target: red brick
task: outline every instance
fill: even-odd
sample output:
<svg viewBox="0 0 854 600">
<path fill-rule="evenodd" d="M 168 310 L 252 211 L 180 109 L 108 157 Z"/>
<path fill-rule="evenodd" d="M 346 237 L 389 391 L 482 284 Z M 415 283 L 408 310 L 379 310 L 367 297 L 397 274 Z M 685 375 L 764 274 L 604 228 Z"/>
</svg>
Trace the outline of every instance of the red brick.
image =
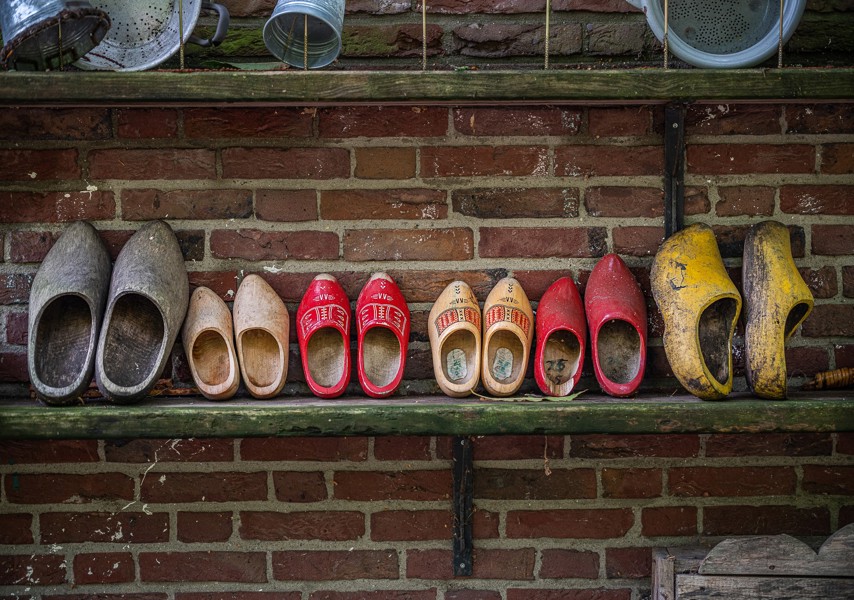
<svg viewBox="0 0 854 600">
<path fill-rule="evenodd" d="M 10 192 L 0 193 L 0 222 L 11 223 L 66 222 L 80 220 L 103 220 L 115 218 L 116 207 L 113 192 L 101 191 L 86 192 L 70 191 L 68 192 Z"/>
<path fill-rule="evenodd" d="M 438 146 L 421 148 L 421 176 L 426 178 L 435 177 L 515 176 L 546 176 L 548 171 L 548 153 L 546 147 L 496 146 L 457 146 L 445 147 Z"/>
<path fill-rule="evenodd" d="M 476 461 L 507 460 L 540 459 L 544 457 L 555 459 L 563 457 L 564 440 L 563 436 L 555 435 L 548 436 L 534 435 L 503 435 L 477 437 L 472 440 L 473 456 Z M 438 458 L 451 459 L 453 455 L 452 444 L 454 438 L 443 437 L 437 439 L 437 454 Z"/>
<path fill-rule="evenodd" d="M 399 500 L 430 501 L 445 500 L 449 498 L 452 490 L 450 470 L 414 470 L 387 472 L 336 471 L 334 475 L 334 495 L 336 499 L 343 500 L 374 501 L 395 499 Z"/>
<path fill-rule="evenodd" d="M 324 474 L 320 472 L 273 472 L 273 482 L 277 500 L 284 502 L 293 502 L 297 503 L 318 502 L 327 499 L 327 492 Z"/>
<path fill-rule="evenodd" d="M 655 226 L 648 227 L 640 226 L 627 226 L 623 227 L 616 227 L 612 230 L 612 234 L 614 243 L 614 252 L 622 255 L 641 256 L 651 256 L 656 253 L 660 245 L 664 240 L 664 228 Z"/>
<path fill-rule="evenodd" d="M 632 106 L 628 107 L 591 107 L 588 111 L 588 132 L 591 136 L 600 137 L 643 136 L 651 133 L 652 125 L 652 117 L 650 108 L 642 106 Z"/>
<path fill-rule="evenodd" d="M 854 336 L 854 305 L 830 304 L 822 304 L 814 307 L 813 311 L 802 326 L 802 335 L 806 337 Z"/>
<path fill-rule="evenodd" d="M 793 506 L 772 505 L 774 506 L 708 506 L 704 508 L 702 534 L 711 536 L 734 535 L 774 535 L 778 534 L 801 535 L 828 535 L 830 531 L 830 515 L 827 507 L 798 508 Z"/>
<path fill-rule="evenodd" d="M 813 173 L 815 164 L 815 146 L 799 144 L 773 145 L 753 144 L 697 144 L 687 146 L 687 172 L 694 174 L 717 175 L 764 173 Z"/>
<path fill-rule="evenodd" d="M 397 550 L 383 550 L 317 551 L 285 551 L 273 552 L 272 559 L 273 576 L 277 581 L 337 581 L 361 579 L 398 579 L 399 570 Z"/>
<path fill-rule="evenodd" d="M 341 107 L 321 109 L 319 113 L 319 136 L 326 138 L 383 137 L 434 137 L 446 135 L 448 127 L 447 109 L 436 107 L 383 106 L 362 106 L 360 107 Z"/>
<path fill-rule="evenodd" d="M 854 225 L 820 225 L 814 224 L 812 227 L 812 254 L 831 255 L 841 255 L 854 254 Z"/>
<path fill-rule="evenodd" d="M 234 452 L 232 439 L 135 439 L 133 440 L 107 440 L 104 447 L 106 462 L 142 463 L 159 462 L 211 462 L 232 461 Z"/>
<path fill-rule="evenodd" d="M 838 292 L 836 268 L 829 266 L 817 268 L 800 268 L 799 271 L 805 282 L 809 288 L 814 298 L 833 298 Z M 845 281 L 844 267 L 843 269 L 843 285 Z"/>
<path fill-rule="evenodd" d="M 98 444 L 96 440 L 1 440 L 0 445 L 0 464 L 8 465 L 23 464 L 65 463 L 98 462 Z"/>
<path fill-rule="evenodd" d="M 135 571 L 133 556 L 128 552 L 116 552 L 114 553 L 90 553 L 78 554 L 74 557 L 73 568 L 75 585 L 100 584 L 112 584 L 133 582 Z"/>
<path fill-rule="evenodd" d="M 267 582 L 265 553 L 261 552 L 207 552 L 199 551 L 197 552 L 141 552 L 138 558 L 141 580 L 145 582 L 226 582 L 261 583 Z"/>
<path fill-rule="evenodd" d="M 0 545 L 9 544 L 28 544 L 33 543 L 32 524 L 32 516 L 28 514 L 0 514 Z"/>
<path fill-rule="evenodd" d="M 167 191 L 154 189 L 129 189 L 122 192 L 122 218 L 127 221 L 161 219 L 218 219 L 245 218 L 252 215 L 252 192 L 241 190 L 171 190 Z"/>
<path fill-rule="evenodd" d="M 556 11 L 573 11 L 617 13 L 639 12 L 639 9 L 627 4 L 622 0 L 556 0 L 552 5 L 552 9 Z"/>
<path fill-rule="evenodd" d="M 782 133 L 782 128 L 780 120 L 781 112 L 779 105 L 767 104 L 698 104 L 689 107 L 685 117 L 685 132 L 689 135 L 769 135 Z"/>
<path fill-rule="evenodd" d="M 444 600 L 501 600 L 501 592 L 484 590 L 458 589 L 445 591 Z"/>
<path fill-rule="evenodd" d="M 321 591 L 313 592 L 308 596 L 309 600 L 436 600 L 436 588 L 431 588 L 426 590 L 399 590 L 364 591 L 352 592 L 328 591 Z M 445 598 L 450 598 L 446 593 Z"/>
<path fill-rule="evenodd" d="M 281 541 L 286 540 L 310 540 L 337 541 L 356 540 L 365 534 L 365 515 L 359 512 L 349 511 L 300 511 L 296 512 L 240 512 L 241 523 L 239 533 L 243 540 Z"/>
<path fill-rule="evenodd" d="M 493 500 L 556 500 L 566 498 L 596 498 L 596 480 L 595 471 L 590 468 L 568 469 L 553 469 L 547 476 L 542 469 L 512 469 L 480 468 L 474 480 L 474 497 Z"/>
<path fill-rule="evenodd" d="M 214 150 L 202 149 L 103 149 L 90 151 L 88 155 L 89 169 L 89 176 L 95 179 L 152 180 L 200 179 L 214 179 L 216 175 L 216 159 Z"/>
<path fill-rule="evenodd" d="M 487 549 L 475 548 L 472 560 L 473 571 L 472 577 L 476 579 L 517 580 L 532 580 L 536 553 L 535 548 L 509 549 Z M 449 550 L 413 550 L 407 550 L 407 563 L 406 576 L 410 579 L 450 579 L 454 578 L 451 554 Z"/>
<path fill-rule="evenodd" d="M 190 108 L 184 110 L 184 132 L 187 138 L 204 138 L 208 139 L 227 138 L 253 138 L 311 137 L 313 130 L 314 109 L 251 107 L 235 108 L 226 107 L 206 108 Z"/>
<path fill-rule="evenodd" d="M 375 541 L 415 541 L 447 539 L 451 535 L 452 515 L 448 510 L 389 510 L 373 513 L 370 517 L 371 521 L 371 539 Z"/>
<path fill-rule="evenodd" d="M 232 301 L 238 287 L 238 275 L 237 271 L 189 271 L 188 277 L 191 288 L 201 286 L 209 287 L 211 289 L 225 301 Z"/>
<path fill-rule="evenodd" d="M 301 592 L 260 592 L 241 591 L 237 592 L 177 592 L 175 595 L 176 600 L 301 600 L 302 596 Z"/>
<path fill-rule="evenodd" d="M 289 222 L 300 222 L 317 220 L 318 216 L 317 203 L 317 193 L 313 190 L 278 190 L 258 189 L 255 195 L 255 215 L 258 219 L 266 221 Z"/>
<path fill-rule="evenodd" d="M 453 111 L 454 127 L 461 134 L 473 136 L 566 136 L 578 134 L 582 118 L 581 111 L 575 108 L 557 107 L 527 107 L 523 108 L 505 107 L 482 107 L 478 108 L 458 108 Z"/>
<path fill-rule="evenodd" d="M 178 136 L 178 111 L 174 109 L 148 108 L 140 108 L 138 109 L 120 109 L 116 111 L 117 133 L 119 138 L 140 139 L 167 138 Z"/>
<path fill-rule="evenodd" d="M 344 234 L 344 260 L 355 261 L 434 260 L 470 260 L 473 256 L 473 232 L 470 228 L 457 227 L 440 229 L 370 229 L 346 230 Z"/>
<path fill-rule="evenodd" d="M 66 560 L 64 555 L 28 554 L 22 555 L 6 555 L 0 556 L 0 585 L 20 585 L 28 586 L 37 585 L 41 586 L 63 584 L 66 580 Z"/>
<path fill-rule="evenodd" d="M 843 295 L 848 298 L 854 297 L 854 266 L 845 266 L 842 268 L 843 290 Z"/>
<path fill-rule="evenodd" d="M 780 188 L 780 208 L 784 213 L 807 214 L 811 215 L 818 214 L 845 215 L 849 216 L 854 215 L 854 203 L 851 202 L 851 198 L 854 193 L 854 186 L 836 185 L 785 185 Z"/>
<path fill-rule="evenodd" d="M 614 578 L 648 579 L 651 575 L 651 548 L 645 547 L 633 547 L 629 548 L 606 548 L 606 577 Z"/>
<path fill-rule="evenodd" d="M 723 226 L 715 225 L 713 228 L 715 234 L 719 249 L 723 258 L 728 258 L 741 257 L 743 253 L 743 249 L 744 241 L 749 230 L 749 226 L 745 225 L 737 226 Z M 790 244 L 793 256 L 796 258 L 804 256 L 805 237 L 805 233 L 802 227 L 794 225 L 789 226 L 790 238 Z M 737 286 L 740 284 L 733 279 Z M 740 278 L 740 270 L 738 270 L 738 275 Z"/>
<path fill-rule="evenodd" d="M 587 53 L 594 56 L 599 55 L 609 56 L 628 55 L 636 56 L 643 52 L 646 42 L 647 28 L 638 23 L 604 23 L 594 24 L 590 23 L 586 28 L 587 46 Z"/>
<path fill-rule="evenodd" d="M 447 218 L 448 209 L 444 192 L 440 190 L 414 189 L 351 190 L 322 190 L 320 204 L 321 218 L 330 220 L 397 219 L 434 220 Z"/>
<path fill-rule="evenodd" d="M 854 495 L 854 466 L 835 466 L 813 465 L 803 465 L 803 490 L 808 493 L 827 495 Z"/>
<path fill-rule="evenodd" d="M 15 352 L 0 352 L 0 382 L 25 382 L 29 381 L 26 354 Z"/>
<path fill-rule="evenodd" d="M 385 57 L 409 57 L 422 56 L 422 41 L 425 37 L 421 25 L 416 23 L 386 22 L 371 20 L 368 24 L 362 25 L 350 23 L 343 33 L 344 46 L 342 54 L 348 58 Z M 442 53 L 442 38 L 444 31 L 441 25 L 428 23 L 426 27 L 427 55 L 433 57 Z M 391 5 L 387 2 L 379 2 L 386 7 Z M 351 11 L 351 6 L 348 2 L 346 10 Z M 399 6 L 400 0 L 392 0 Z M 373 0 L 373 5 L 377 4 L 378 0 Z"/>
<path fill-rule="evenodd" d="M 95 512 L 89 513 L 69 512 L 41 513 L 39 520 L 42 544 L 88 542 L 125 544 L 132 543 L 142 543 L 165 542 L 169 540 L 169 514 L 162 513 L 123 512 L 119 513 Z"/>
<path fill-rule="evenodd" d="M 580 177 L 599 176 L 635 176 L 652 175 L 661 176 L 664 166 L 663 162 L 664 154 L 661 146 L 625 146 L 603 145 L 577 145 L 560 147 L 555 150 L 555 175 L 560 176 Z"/>
<path fill-rule="evenodd" d="M 699 436 L 678 434 L 661 435 L 651 434 L 626 435 L 590 434 L 588 435 L 575 435 L 571 436 L 570 457 L 577 458 L 589 458 L 606 459 L 640 457 L 680 457 L 685 458 L 698 456 L 699 450 Z"/>
<path fill-rule="evenodd" d="M 218 229 L 211 232 L 210 239 L 210 248 L 213 256 L 219 258 L 242 258 L 248 260 L 314 260 L 337 259 L 339 254 L 338 235 L 333 232 L 311 231 L 263 231 L 255 229 L 244 229 L 230 230 Z"/>
<path fill-rule="evenodd" d="M 508 14 L 534 12 L 542 12 L 545 6 L 545 0 L 473 0 L 462 3 L 454 0 L 435 0 L 427 5 L 428 12 L 433 13 L 456 14 L 485 13 L 493 13 Z"/>
<path fill-rule="evenodd" d="M 854 174 L 854 144 L 848 144 L 840 143 L 838 144 L 826 144 L 821 146 L 821 160 L 820 171 L 824 174 Z"/>
<path fill-rule="evenodd" d="M 544 53 L 545 28 L 542 22 L 514 23 L 506 22 L 477 23 L 458 26 L 453 29 L 454 47 L 460 55 L 485 59 L 502 59 L 510 57 L 536 57 L 541 60 Z M 555 24 L 551 25 L 549 53 L 553 56 L 567 56 L 579 53 L 582 48 L 582 32 L 581 23 Z"/>
<path fill-rule="evenodd" d="M 358 462 L 367 460 L 367 438 L 361 437 L 345 437 L 341 438 L 327 437 L 320 438 L 302 437 L 292 437 L 288 438 L 250 438 L 241 440 L 240 445 L 241 460 L 246 461 L 352 461 Z"/>
<path fill-rule="evenodd" d="M 835 104 L 789 105 L 784 108 L 788 133 L 830 133 L 835 134 L 854 133 L 854 108 L 847 104 Z"/>
<path fill-rule="evenodd" d="M 342 148 L 248 148 L 236 147 L 222 149 L 222 177 L 242 179 L 309 179 L 320 180 L 350 177 L 350 161 L 349 150 Z"/>
<path fill-rule="evenodd" d="M 542 554 L 542 561 L 539 575 L 540 579 L 561 579 L 570 578 L 599 579 L 599 556 L 597 552 L 565 549 L 543 549 Z"/>
<path fill-rule="evenodd" d="M 647 537 L 666 536 L 686 536 L 695 535 L 697 531 L 697 509 L 693 507 L 649 507 L 643 509 L 641 514 L 642 534 Z"/>
<path fill-rule="evenodd" d="M 796 475 L 791 467 L 686 467 L 684 468 L 670 468 L 669 473 L 669 483 L 670 493 L 675 496 L 755 496 L 793 494 L 796 486 Z"/>
<path fill-rule="evenodd" d="M 711 211 L 711 203 L 709 199 L 707 187 L 697 186 L 690 186 L 685 188 L 684 193 L 684 210 L 686 215 L 705 215 Z"/>
<path fill-rule="evenodd" d="M 775 201 L 775 191 L 773 187 L 763 186 L 733 186 L 718 188 L 720 199 L 715 206 L 716 215 L 723 217 L 744 216 L 770 216 L 774 213 Z"/>
<path fill-rule="evenodd" d="M 267 477 L 265 472 L 249 473 L 219 472 L 209 473 L 169 473 L 147 472 L 140 488 L 140 501 L 150 503 L 213 502 L 231 502 L 261 500 L 267 500 Z"/>
<path fill-rule="evenodd" d="M 23 140 L 62 140 L 66 141 L 87 140 L 104 140 L 112 137 L 110 111 L 105 108 L 33 108 L 7 107 L 0 114 L 0 139 L 16 141 Z"/>
<path fill-rule="evenodd" d="M 218 542 L 228 541 L 232 533 L 232 512 L 185 512 L 177 512 L 177 538 L 180 542 L 189 543 Z"/>
<path fill-rule="evenodd" d="M 80 178 L 81 172 L 78 162 L 78 151 L 74 149 L 52 149 L 36 150 L 14 149 L 0 149 L 0 163 L 4 166 L 0 173 L 0 180 L 13 181 L 25 181 L 30 182 L 50 180 L 75 180 Z"/>
<path fill-rule="evenodd" d="M 426 436 L 383 436 L 374 439 L 374 457 L 378 460 L 431 460 L 430 447 L 431 438 Z"/>
<path fill-rule="evenodd" d="M 664 211 L 663 191 L 657 188 L 621 187 L 592 187 L 585 191 L 584 203 L 589 215 L 596 217 L 617 217 L 621 218 L 638 217 L 663 217 Z"/>
<path fill-rule="evenodd" d="M 480 227 L 479 255 L 483 258 L 524 258 L 577 257 L 587 258 L 603 256 L 607 250 L 606 229 L 601 227 L 524 228 L 520 227 Z"/>
<path fill-rule="evenodd" d="M 463 215 L 485 219 L 523 218 L 578 217 L 579 193 L 577 188 L 478 188 L 476 189 L 453 190 L 452 195 L 454 211 Z"/>
<path fill-rule="evenodd" d="M 90 593 L 84 594 L 50 595 L 42 595 L 42 600 L 167 600 L 168 596 L 164 593 L 125 593 L 107 594 L 101 593 L 94 595 Z"/>
<path fill-rule="evenodd" d="M 634 518 L 631 509 L 616 508 L 612 509 L 525 510 L 512 510 L 507 512 L 506 533 L 507 538 L 572 538 L 601 539 L 621 537 L 633 526 Z"/>
<path fill-rule="evenodd" d="M 11 231 L 9 237 L 9 261 L 13 263 L 22 263 L 41 262 L 60 235 L 61 234 L 48 231 Z"/>
<path fill-rule="evenodd" d="M 416 149 L 409 147 L 368 147 L 355 149 L 356 164 L 354 173 L 355 177 L 363 179 L 407 179 L 415 177 L 416 171 Z"/>
<path fill-rule="evenodd" d="M 507 600 L 630 600 L 632 593 L 630 589 L 600 589 L 507 589 Z"/>
<path fill-rule="evenodd" d="M 13 478 L 5 477 L 6 498 L 9 502 L 29 504 L 53 504 L 60 503 L 83 504 L 95 501 L 114 500 L 133 500 L 134 483 L 131 477 L 118 473 L 101 473 L 89 475 L 54 474 L 32 474 L 22 473 Z"/>
<path fill-rule="evenodd" d="M 626 469 L 602 468 L 603 498 L 649 498 L 661 496 L 662 488 L 662 473 L 660 469 L 646 468 L 632 468 Z"/>
<path fill-rule="evenodd" d="M 753 433 L 751 434 L 712 434 L 706 441 L 706 457 L 771 456 L 830 456 L 832 449 L 832 440 L 830 434 L 794 433 Z"/>
</svg>

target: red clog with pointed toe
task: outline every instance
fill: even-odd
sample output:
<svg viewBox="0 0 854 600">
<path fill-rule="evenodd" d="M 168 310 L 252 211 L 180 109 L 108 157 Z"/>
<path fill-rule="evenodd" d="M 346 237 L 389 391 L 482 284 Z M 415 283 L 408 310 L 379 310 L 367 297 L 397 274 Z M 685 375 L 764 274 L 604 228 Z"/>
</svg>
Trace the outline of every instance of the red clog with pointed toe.
<svg viewBox="0 0 854 600">
<path fill-rule="evenodd" d="M 358 298 L 356 311 L 358 340 L 358 375 L 361 386 L 367 395 L 376 398 L 382 398 L 391 395 L 399 385 L 404 372 L 410 329 L 410 312 L 401 291 L 391 278 L 385 273 L 375 273 L 362 290 Z"/>
<path fill-rule="evenodd" d="M 647 333 L 647 317 L 646 304 L 638 283 L 625 264 L 616 254 L 608 254 L 600 260 L 591 273 L 585 292 L 585 307 L 590 335 L 594 371 L 601 388 L 609 395 L 619 397 L 629 396 L 635 393 L 643 378 L 646 361 Z"/>
<path fill-rule="evenodd" d="M 350 305 L 345 291 L 333 276 L 326 274 L 320 274 L 311 282 L 299 306 L 297 313 L 297 331 L 299 347 L 306 382 L 314 395 L 321 398 L 335 398 L 344 393 L 350 380 Z"/>
<path fill-rule="evenodd" d="M 541 298 L 536 315 L 536 333 L 537 341 L 534 371 L 536 381 L 543 394 L 554 396 L 568 396 L 580 380 L 585 353 L 587 327 L 582 299 L 572 279 L 568 277 L 563 277 L 554 282 Z"/>
</svg>

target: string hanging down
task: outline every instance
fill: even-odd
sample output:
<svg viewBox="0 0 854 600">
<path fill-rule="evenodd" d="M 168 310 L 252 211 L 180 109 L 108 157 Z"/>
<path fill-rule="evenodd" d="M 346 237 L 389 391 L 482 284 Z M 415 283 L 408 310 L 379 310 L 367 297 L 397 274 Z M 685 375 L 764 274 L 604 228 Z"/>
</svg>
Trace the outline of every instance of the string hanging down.
<svg viewBox="0 0 854 600">
<path fill-rule="evenodd" d="M 669 0 L 664 0 L 664 22 L 663 45 L 663 50 L 664 54 L 663 59 L 663 69 L 669 69 L 669 43 L 668 39 L 669 35 Z"/>
<path fill-rule="evenodd" d="M 784 0 L 780 0 L 780 13 L 779 28 L 778 51 L 778 62 L 777 67 L 781 69 L 783 68 L 783 47 L 784 29 L 783 25 L 784 19 Z"/>
<path fill-rule="evenodd" d="M 183 31 L 183 0 L 179 0 L 178 23 L 179 49 L 179 65 L 181 70 L 184 70 L 185 66 L 185 49 Z"/>
<path fill-rule="evenodd" d="M 422 71 L 427 71 L 427 19 L 426 0 L 422 0 Z"/>
<path fill-rule="evenodd" d="M 551 4 L 551 0 L 546 0 L 546 13 L 545 28 L 544 51 L 544 69 L 549 70 L 549 58 L 550 50 L 549 46 L 550 42 L 550 22 Z"/>
</svg>

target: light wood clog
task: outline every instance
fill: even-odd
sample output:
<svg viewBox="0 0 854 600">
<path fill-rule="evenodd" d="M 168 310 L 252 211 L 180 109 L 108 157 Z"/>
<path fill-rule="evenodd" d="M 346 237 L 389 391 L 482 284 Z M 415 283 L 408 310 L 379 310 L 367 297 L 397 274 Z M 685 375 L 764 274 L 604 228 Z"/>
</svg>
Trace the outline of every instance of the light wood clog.
<svg viewBox="0 0 854 600">
<path fill-rule="evenodd" d="M 513 278 L 508 277 L 499 281 L 489 294 L 485 302 L 483 312 L 483 343 L 482 381 L 487 393 L 497 396 L 509 396 L 515 393 L 522 385 L 526 371 L 531 349 L 534 330 L 534 315 L 528 298 L 518 281 Z"/>
<path fill-rule="evenodd" d="M 231 313 L 223 300 L 208 287 L 198 287 L 191 295 L 187 314 L 182 330 L 182 341 L 193 378 L 200 392 L 207 398 L 213 400 L 225 400 L 231 398 L 236 392 L 240 382 L 238 362 L 234 342 L 234 332 Z"/>
<path fill-rule="evenodd" d="M 470 395 L 479 383 L 481 364 L 481 311 L 476 298 L 469 285 L 462 281 L 454 281 L 447 286 L 436 300 L 429 314 L 428 321 L 428 332 L 432 354 L 434 375 L 441 390 L 447 395 L 453 397 L 464 397 Z"/>
<path fill-rule="evenodd" d="M 30 294 L 29 309 L 28 370 L 31 383 L 39 398 L 49 405 L 63 405 L 73 403 L 90 383 L 94 372 L 99 330 L 107 298 L 111 270 L 110 257 L 97 232 L 88 222 L 76 222 L 68 227 L 47 254 L 33 280 Z"/>
<path fill-rule="evenodd" d="M 233 319 L 237 351 L 241 374 L 245 385 L 251 395 L 260 399 L 274 398 L 285 384 L 288 362 L 289 318 L 286 307 L 281 299 L 263 278 L 255 274 L 245 276 L 238 289 L 233 306 Z"/>
</svg>

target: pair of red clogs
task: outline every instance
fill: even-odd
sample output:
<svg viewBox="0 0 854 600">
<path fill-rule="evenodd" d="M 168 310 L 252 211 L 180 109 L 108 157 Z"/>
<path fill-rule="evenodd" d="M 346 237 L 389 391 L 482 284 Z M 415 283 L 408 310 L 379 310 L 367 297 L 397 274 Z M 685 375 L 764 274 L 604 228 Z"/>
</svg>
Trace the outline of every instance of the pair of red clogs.
<svg viewBox="0 0 854 600">
<path fill-rule="evenodd" d="M 320 274 L 311 282 L 299 306 L 297 313 L 297 334 L 306 382 L 314 395 L 323 398 L 334 398 L 343 394 L 350 382 L 350 303 L 345 291 L 332 275 Z M 401 382 L 405 366 L 411 319 L 405 299 L 395 282 L 385 273 L 376 273 L 367 282 L 357 299 L 356 316 L 358 351 L 357 370 L 360 386 L 369 397 L 382 398 L 391 395 Z"/>
<path fill-rule="evenodd" d="M 603 391 L 612 396 L 625 397 L 635 393 L 643 378 L 646 363 L 647 315 L 645 300 L 636 280 L 624 263 L 616 254 L 607 254 L 594 268 L 587 283 L 584 302 L 571 278 L 563 277 L 554 282 L 541 298 L 536 315 L 536 331 L 537 339 L 534 373 L 537 384 L 544 395 L 567 396 L 578 382 L 581 376 L 588 328 L 590 335 L 594 373 Z"/>
</svg>

